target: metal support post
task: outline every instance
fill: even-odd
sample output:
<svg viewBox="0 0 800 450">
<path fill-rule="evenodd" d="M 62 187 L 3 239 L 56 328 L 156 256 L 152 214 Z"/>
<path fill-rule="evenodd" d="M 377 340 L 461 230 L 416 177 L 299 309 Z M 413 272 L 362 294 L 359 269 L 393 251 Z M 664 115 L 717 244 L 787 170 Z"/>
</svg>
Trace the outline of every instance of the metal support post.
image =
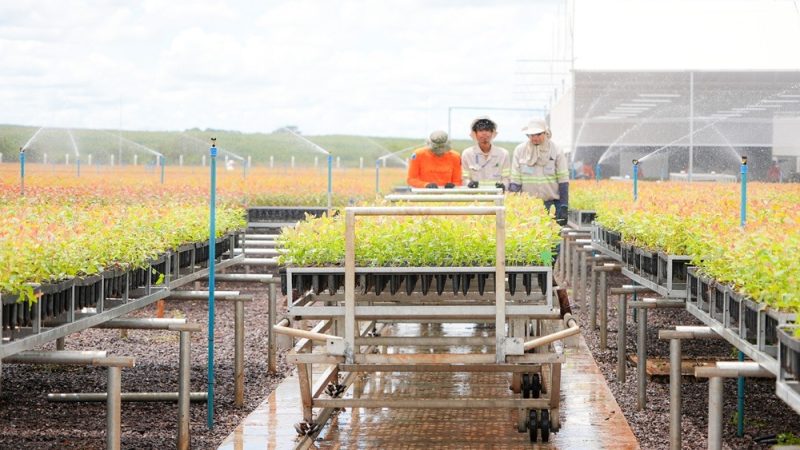
<svg viewBox="0 0 800 450">
<path fill-rule="evenodd" d="M 618 298 L 618 307 L 617 318 L 618 322 L 617 345 L 617 378 L 618 382 L 624 382 L 626 377 L 626 355 L 627 325 L 626 321 L 627 315 L 627 294 L 621 294 Z"/>
<path fill-rule="evenodd" d="M 191 367 L 190 352 L 191 332 L 187 331 L 180 331 L 179 365 L 178 416 L 177 449 L 185 450 L 190 448 L 190 430 L 189 426 L 190 414 L 190 375 Z"/>
<path fill-rule="evenodd" d="M 276 287 L 274 283 L 270 283 L 268 301 L 269 299 L 268 320 L 268 369 L 269 373 L 276 373 L 277 371 L 276 351 L 277 347 L 275 340 L 275 335 L 273 327 L 276 320 L 277 307 L 276 292 Z"/>
<path fill-rule="evenodd" d="M 121 439 L 121 367 L 115 366 L 109 366 L 107 369 L 107 426 L 106 449 L 111 450 L 119 450 L 121 447 L 120 437 Z"/>
<path fill-rule="evenodd" d="M 709 410 L 708 415 L 709 419 L 708 432 L 708 450 L 722 450 L 722 427 L 723 405 L 723 377 L 711 377 L 709 380 Z"/>
<path fill-rule="evenodd" d="M 608 348 L 607 343 L 607 328 L 608 324 L 607 321 L 608 317 L 607 306 L 608 293 L 607 284 L 607 272 L 604 271 L 600 273 L 600 307 L 599 305 L 600 313 L 600 348 L 603 352 Z"/>
<path fill-rule="evenodd" d="M 646 375 L 647 345 L 647 308 L 640 308 L 639 313 L 637 352 L 637 410 L 645 410 L 647 396 L 646 393 L 646 386 L 647 382 Z"/>
<path fill-rule="evenodd" d="M 234 405 L 241 408 L 244 404 L 244 305 L 243 301 L 235 301 L 235 357 L 234 366 L 235 394 Z"/>
<path fill-rule="evenodd" d="M 682 400 L 681 383 L 682 379 L 681 368 L 682 358 L 681 343 L 681 339 L 671 339 L 670 342 L 670 450 L 680 450 L 681 446 L 681 428 Z"/>
<path fill-rule="evenodd" d="M 56 350 L 61 351 L 65 350 L 65 339 L 63 336 L 62 338 L 58 338 L 56 341 Z"/>
<path fill-rule="evenodd" d="M 579 304 L 583 310 L 586 305 L 586 301 L 587 291 L 586 287 L 587 281 L 587 256 L 588 250 L 584 249 L 580 254 L 580 292 L 581 292 Z"/>
</svg>

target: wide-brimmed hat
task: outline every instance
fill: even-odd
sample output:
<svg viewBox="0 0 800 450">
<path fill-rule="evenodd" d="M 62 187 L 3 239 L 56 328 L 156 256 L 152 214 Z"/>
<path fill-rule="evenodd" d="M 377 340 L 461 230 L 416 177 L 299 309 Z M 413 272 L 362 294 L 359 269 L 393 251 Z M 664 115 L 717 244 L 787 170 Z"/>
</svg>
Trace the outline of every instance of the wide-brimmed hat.
<svg viewBox="0 0 800 450">
<path fill-rule="evenodd" d="M 523 128 L 522 127 L 522 132 L 527 135 L 533 135 L 548 131 L 547 130 L 547 126 L 546 122 L 542 119 L 534 119 L 529 121 L 527 125 Z"/>
<path fill-rule="evenodd" d="M 445 151 L 451 149 L 451 143 L 449 139 L 448 135 L 445 131 L 437 130 L 432 132 L 427 140 L 427 143 L 430 148 L 435 151 Z"/>
</svg>

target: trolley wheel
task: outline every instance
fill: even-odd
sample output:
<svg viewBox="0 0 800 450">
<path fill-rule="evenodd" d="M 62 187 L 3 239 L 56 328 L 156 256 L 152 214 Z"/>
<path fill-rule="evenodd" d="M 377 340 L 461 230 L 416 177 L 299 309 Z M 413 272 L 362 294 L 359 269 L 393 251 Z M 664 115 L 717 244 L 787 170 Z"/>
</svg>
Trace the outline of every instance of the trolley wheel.
<svg viewBox="0 0 800 450">
<path fill-rule="evenodd" d="M 526 399 L 530 398 L 531 394 L 532 386 L 530 379 L 530 374 L 526 373 L 522 373 L 522 397 Z"/>
<path fill-rule="evenodd" d="M 542 387 L 539 373 L 532 374 L 532 379 L 530 384 L 531 396 L 533 398 L 540 398 Z"/>
<path fill-rule="evenodd" d="M 551 429 L 549 414 L 549 410 L 541 410 L 541 418 L 539 424 L 541 431 L 541 438 L 542 442 L 548 442 Z"/>
<path fill-rule="evenodd" d="M 537 410 L 531 409 L 529 413 L 528 429 L 531 442 L 537 442 L 537 437 L 539 426 L 537 415 Z"/>
</svg>

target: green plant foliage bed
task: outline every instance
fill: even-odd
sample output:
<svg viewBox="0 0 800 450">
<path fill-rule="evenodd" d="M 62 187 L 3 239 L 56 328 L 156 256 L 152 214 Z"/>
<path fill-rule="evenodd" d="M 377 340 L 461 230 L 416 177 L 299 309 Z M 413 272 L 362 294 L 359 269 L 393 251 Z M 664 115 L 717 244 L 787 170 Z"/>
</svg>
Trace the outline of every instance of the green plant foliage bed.
<svg viewBox="0 0 800 450">
<path fill-rule="evenodd" d="M 356 228 L 355 265 L 362 267 L 481 267 L 494 265 L 496 256 L 495 218 L 491 216 L 379 216 L 359 219 Z M 510 195 L 506 197 L 505 264 L 511 266 L 546 266 L 552 263 L 553 249 L 559 241 L 559 227 L 543 208 L 540 200 L 521 195 Z M 345 228 L 343 214 L 330 217 L 310 217 L 293 228 L 285 228 L 279 240 L 287 252 L 280 257 L 280 264 L 296 267 L 312 267 L 343 266 L 345 253 Z"/>
</svg>

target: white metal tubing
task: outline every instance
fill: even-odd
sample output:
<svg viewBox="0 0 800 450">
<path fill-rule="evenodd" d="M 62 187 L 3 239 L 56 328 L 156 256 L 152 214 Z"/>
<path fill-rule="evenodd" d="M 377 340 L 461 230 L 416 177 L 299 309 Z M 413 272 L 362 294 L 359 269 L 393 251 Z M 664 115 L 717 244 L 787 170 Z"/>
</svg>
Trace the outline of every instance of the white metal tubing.
<svg viewBox="0 0 800 450">
<path fill-rule="evenodd" d="M 708 450 L 722 450 L 722 427 L 723 405 L 723 377 L 711 377 L 709 380 L 709 409 L 708 415 L 709 419 L 708 430 Z"/>
<path fill-rule="evenodd" d="M 341 337 L 310 331 L 303 330 L 279 325 L 272 326 L 274 332 L 298 338 L 326 342 L 331 339 L 337 340 L 342 338 Z"/>
<path fill-rule="evenodd" d="M 238 273 L 234 274 L 215 274 L 215 281 L 236 282 L 249 282 L 272 283 L 278 283 L 280 282 L 279 278 L 273 278 L 273 275 L 269 274 L 243 274 Z"/>
<path fill-rule="evenodd" d="M 670 450 L 680 450 L 682 437 L 681 436 L 682 395 L 681 388 L 682 375 L 681 370 L 682 355 L 680 339 L 671 339 L 670 342 Z"/>
<path fill-rule="evenodd" d="M 120 394 L 122 402 L 180 402 L 180 392 L 125 392 Z M 104 392 L 98 393 L 51 393 L 47 394 L 47 401 L 52 402 L 66 403 L 79 402 L 107 402 L 108 394 Z M 205 402 L 207 399 L 207 392 L 193 392 L 188 395 L 191 402 Z"/>
<path fill-rule="evenodd" d="M 393 216 L 416 215 L 495 215 L 505 207 L 473 206 L 462 207 L 446 206 L 439 207 L 349 207 L 345 210 L 353 215 L 378 216 Z"/>
<path fill-rule="evenodd" d="M 617 345 L 617 376 L 618 382 L 624 382 L 626 375 L 626 357 L 627 325 L 626 321 L 627 317 L 627 295 L 623 294 L 618 296 L 618 309 L 617 318 L 618 322 Z"/>
<path fill-rule="evenodd" d="M 597 298 L 597 271 L 591 269 L 590 280 L 590 289 L 589 308 L 588 312 L 589 316 L 589 325 L 592 332 L 596 327 L 596 320 Z"/>
<path fill-rule="evenodd" d="M 608 297 L 607 282 L 607 272 L 604 271 L 600 273 L 600 304 L 599 308 L 600 318 L 600 348 L 603 352 L 608 348 L 607 341 L 608 317 L 608 306 L 607 301 Z"/>
<path fill-rule="evenodd" d="M 411 192 L 415 194 L 440 194 L 444 195 L 453 193 L 453 192 L 461 194 L 465 193 L 474 194 L 502 194 L 502 189 L 498 188 L 482 187 L 476 188 L 456 187 L 451 189 L 415 188 L 411 188 Z"/>
<path fill-rule="evenodd" d="M 277 258 L 245 258 L 241 260 L 241 265 L 258 266 L 276 267 L 279 265 Z"/>
<path fill-rule="evenodd" d="M 190 351 L 191 333 L 186 331 L 180 332 L 179 369 L 178 416 L 177 449 L 185 450 L 190 448 L 190 429 L 189 425 L 190 415 L 190 403 L 191 399 L 190 386 L 190 374 L 191 368 Z M 207 400 L 207 391 L 203 393 Z"/>
<path fill-rule="evenodd" d="M 276 373 L 277 369 L 276 364 L 276 356 L 277 348 L 275 340 L 274 327 L 276 316 L 276 287 L 274 283 L 271 283 L 268 291 L 268 346 L 268 373 Z"/>
<path fill-rule="evenodd" d="M 26 351 L 14 355 L 3 358 L 3 363 L 18 364 L 76 364 L 81 365 L 92 364 L 97 359 L 106 357 L 107 351 L 57 351 L 53 352 L 39 351 Z"/>
<path fill-rule="evenodd" d="M 107 431 L 106 448 L 110 450 L 119 450 L 121 446 L 121 367 L 111 366 L 107 368 Z"/>
<path fill-rule="evenodd" d="M 554 333 L 531 340 L 524 343 L 524 349 L 527 351 L 565 338 L 580 333 L 580 329 L 578 323 L 568 312 L 564 317 L 564 323 L 567 328 Z"/>
<path fill-rule="evenodd" d="M 390 194 L 385 196 L 386 200 L 394 202 L 402 201 L 407 202 L 501 202 L 505 199 L 503 195 L 476 195 L 454 194 L 442 194 L 432 195 L 416 194 L 412 195 L 396 194 Z"/>
<path fill-rule="evenodd" d="M 168 330 L 170 325 L 178 325 L 186 323 L 186 319 L 160 318 L 147 318 L 135 319 L 123 318 L 121 319 L 113 319 L 95 326 L 94 328 L 115 329 L 131 329 L 154 330 Z"/>
<path fill-rule="evenodd" d="M 237 407 L 242 407 L 244 403 L 244 303 L 238 300 L 235 304 L 235 353 L 234 370 L 235 394 L 234 405 Z"/>
<path fill-rule="evenodd" d="M 647 349 L 647 309 L 643 308 L 639 311 L 637 354 L 637 410 L 644 410 L 646 405 L 646 371 Z"/>
</svg>

